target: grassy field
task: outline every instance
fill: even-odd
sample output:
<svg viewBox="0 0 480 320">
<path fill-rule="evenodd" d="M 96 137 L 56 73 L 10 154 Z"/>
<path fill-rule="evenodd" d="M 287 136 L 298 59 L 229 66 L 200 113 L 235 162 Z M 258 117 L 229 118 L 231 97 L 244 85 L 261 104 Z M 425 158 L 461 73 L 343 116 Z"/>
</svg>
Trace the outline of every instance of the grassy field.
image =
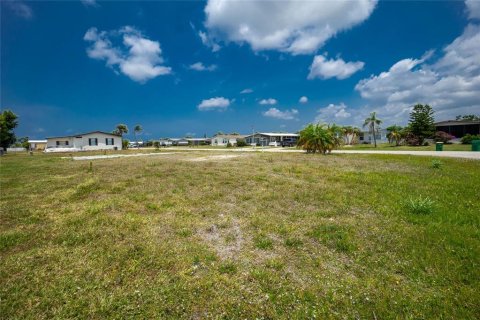
<svg viewBox="0 0 480 320">
<path fill-rule="evenodd" d="M 376 149 L 373 144 L 359 144 L 351 146 L 343 146 L 342 149 L 349 150 L 387 150 L 391 151 L 402 150 L 431 151 L 435 151 L 435 145 L 431 144 L 428 146 L 396 146 L 393 144 L 383 143 L 377 145 Z M 457 144 L 446 144 L 442 147 L 444 151 L 472 151 L 472 145 Z"/>
<path fill-rule="evenodd" d="M 479 196 L 480 161 L 445 159 L 435 169 L 431 158 L 389 155 L 322 155 L 249 153 L 220 158 L 221 153 L 204 151 L 131 158 L 85 161 L 62 159 L 57 155 L 8 155 L 1 158 L 0 183 L 0 319 L 104 318 L 180 318 L 191 319 L 220 318 L 235 319 L 272 318 L 478 319 L 480 315 L 480 208 Z M 419 205 L 426 196 L 433 202 L 418 209 L 409 202 Z"/>
</svg>

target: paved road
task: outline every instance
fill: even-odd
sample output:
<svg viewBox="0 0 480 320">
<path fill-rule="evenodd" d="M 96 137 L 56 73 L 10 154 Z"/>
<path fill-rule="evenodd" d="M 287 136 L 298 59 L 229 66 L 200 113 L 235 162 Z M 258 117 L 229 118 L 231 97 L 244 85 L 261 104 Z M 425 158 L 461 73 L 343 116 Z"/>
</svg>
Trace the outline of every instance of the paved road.
<svg viewBox="0 0 480 320">
<path fill-rule="evenodd" d="M 480 152 L 462 151 L 443 151 L 439 152 L 435 151 L 426 151 L 404 150 L 393 151 L 387 150 L 335 150 L 331 153 L 338 154 L 383 154 L 406 155 L 424 156 L 443 157 L 473 159 L 480 160 Z M 201 148 L 189 147 L 185 148 L 179 147 L 172 147 L 168 150 L 191 151 L 204 151 L 239 152 L 251 152 L 255 151 L 260 152 L 267 152 L 290 153 L 288 152 L 298 153 L 305 152 L 302 150 L 291 148 L 241 148 Z"/>
<path fill-rule="evenodd" d="M 338 154 L 383 154 L 404 155 L 425 156 L 440 157 L 459 158 L 480 160 L 480 152 L 458 151 L 444 151 L 440 152 L 432 151 L 417 151 L 413 150 L 409 151 L 403 150 L 396 151 L 382 150 L 335 150 L 331 153 Z M 166 149 L 170 151 L 207 151 L 230 152 L 242 152 L 240 153 L 257 152 L 284 153 L 300 153 L 304 152 L 303 150 L 288 148 L 227 148 L 192 148 L 173 147 Z M 94 156 L 84 156 L 64 157 L 75 160 L 90 160 L 114 158 L 125 157 L 159 156 L 170 154 L 174 154 L 174 152 L 160 152 L 158 153 L 147 153 L 125 154 L 96 155 Z"/>
</svg>

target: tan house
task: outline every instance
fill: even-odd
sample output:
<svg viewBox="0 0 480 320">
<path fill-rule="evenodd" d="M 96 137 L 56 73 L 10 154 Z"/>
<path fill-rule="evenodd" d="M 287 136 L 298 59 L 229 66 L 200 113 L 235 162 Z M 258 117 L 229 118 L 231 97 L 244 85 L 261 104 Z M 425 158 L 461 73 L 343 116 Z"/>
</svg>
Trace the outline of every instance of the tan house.
<svg viewBox="0 0 480 320">
<path fill-rule="evenodd" d="M 47 140 L 28 140 L 30 150 L 42 151 L 45 150 L 47 144 Z"/>
</svg>

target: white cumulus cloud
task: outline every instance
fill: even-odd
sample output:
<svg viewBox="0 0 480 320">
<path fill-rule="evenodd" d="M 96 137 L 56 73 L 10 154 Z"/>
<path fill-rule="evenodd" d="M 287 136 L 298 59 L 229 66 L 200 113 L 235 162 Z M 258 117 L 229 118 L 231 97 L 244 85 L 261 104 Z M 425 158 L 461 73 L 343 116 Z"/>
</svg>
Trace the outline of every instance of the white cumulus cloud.
<svg viewBox="0 0 480 320">
<path fill-rule="evenodd" d="M 466 0 L 465 3 L 467 10 L 469 19 L 480 19 L 480 1 L 478 0 Z"/>
<path fill-rule="evenodd" d="M 222 111 L 226 110 L 229 106 L 231 102 L 230 100 L 223 97 L 214 97 L 216 98 L 212 98 L 204 100 L 197 106 L 198 110 L 203 111 L 217 110 Z"/>
<path fill-rule="evenodd" d="M 216 39 L 241 43 L 248 43 L 254 51 L 267 50 L 277 50 L 294 54 L 307 54 L 315 52 L 329 39 L 339 32 L 349 29 L 367 19 L 376 7 L 377 0 L 362 0 L 350 1 L 346 0 L 326 1 L 298 1 L 294 0 L 272 1 L 241 1 L 219 0 L 208 0 L 205 10 L 206 18 L 205 25 L 208 30 L 208 37 Z"/>
<path fill-rule="evenodd" d="M 213 64 L 209 66 L 205 66 L 202 62 L 197 62 L 189 66 L 189 69 L 197 71 L 213 71 L 217 69 L 217 65 Z"/>
<path fill-rule="evenodd" d="M 267 99 L 263 99 L 259 101 L 259 104 L 262 105 L 274 105 L 278 103 L 279 102 L 275 99 L 273 98 L 269 98 Z"/>
<path fill-rule="evenodd" d="M 304 104 L 308 102 L 308 98 L 306 96 L 302 96 L 299 100 L 299 104 L 300 103 Z"/>
<path fill-rule="evenodd" d="M 317 117 L 315 118 L 315 122 L 333 122 L 342 124 L 351 122 L 350 117 L 351 119 L 352 113 L 349 111 L 347 111 L 347 106 L 343 102 L 337 105 L 335 104 L 330 104 L 326 107 L 319 109 Z"/>
<path fill-rule="evenodd" d="M 87 48 L 87 53 L 90 58 L 98 60 L 105 60 L 107 66 L 126 75 L 133 80 L 142 83 L 159 76 L 171 73 L 171 68 L 162 65 L 164 61 L 161 55 L 162 51 L 159 42 L 150 40 L 139 31 L 129 25 L 118 30 L 108 32 L 106 31 L 100 31 L 96 28 L 90 28 L 84 36 L 84 40 L 92 44 Z M 114 41 L 118 41 L 121 37 L 121 42 L 114 46 Z"/>
<path fill-rule="evenodd" d="M 381 108 L 386 120 L 391 123 L 405 123 L 412 106 L 417 103 L 428 103 L 436 112 L 436 120 L 442 120 L 453 118 L 458 114 L 465 114 L 478 113 L 480 106 L 480 25 L 469 24 L 463 32 L 464 33 L 443 49 L 443 54 L 436 62 L 428 63 L 432 56 L 430 52 L 420 59 L 409 58 L 398 61 L 389 70 L 359 81 L 355 88 L 368 103 L 365 112 Z"/>
<path fill-rule="evenodd" d="M 294 109 L 282 111 L 276 108 L 270 108 L 270 109 L 264 112 L 263 113 L 264 116 L 278 119 L 287 120 L 291 120 L 296 119 L 296 115 L 298 114 L 298 110 Z"/>
<path fill-rule="evenodd" d="M 356 72 L 364 68 L 364 63 L 359 61 L 355 62 L 345 62 L 342 58 L 336 59 L 331 59 L 327 60 L 323 55 L 318 55 L 314 57 L 314 58 L 312 63 L 310 67 L 310 72 L 307 78 L 312 79 L 318 78 L 325 79 L 333 78 L 334 77 L 340 80 L 345 79 L 349 77 Z"/>
</svg>

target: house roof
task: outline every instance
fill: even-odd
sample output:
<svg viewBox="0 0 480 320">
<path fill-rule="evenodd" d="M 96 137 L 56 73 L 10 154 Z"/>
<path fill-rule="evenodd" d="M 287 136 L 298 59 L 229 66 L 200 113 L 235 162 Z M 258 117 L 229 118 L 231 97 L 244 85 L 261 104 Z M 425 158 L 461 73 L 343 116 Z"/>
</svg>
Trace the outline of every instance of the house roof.
<svg viewBox="0 0 480 320">
<path fill-rule="evenodd" d="M 219 138 L 236 139 L 242 139 L 246 137 L 245 135 L 235 134 L 236 135 L 230 134 L 217 134 L 219 135 L 214 135 L 214 138 Z"/>
<path fill-rule="evenodd" d="M 60 136 L 48 137 L 45 139 L 63 138 L 68 138 L 77 137 L 85 135 L 87 135 L 95 133 L 100 133 L 117 137 L 121 137 L 121 135 L 115 134 L 110 132 L 98 131 L 91 131 L 93 132 L 81 133 L 72 135 L 64 136 Z"/>
<path fill-rule="evenodd" d="M 446 121 L 442 121 L 434 123 L 435 126 L 452 126 L 465 125 L 480 124 L 480 120 L 444 120 Z"/>
<path fill-rule="evenodd" d="M 256 132 L 255 135 L 262 135 L 274 137 L 291 136 L 297 137 L 300 135 L 296 133 L 278 133 L 260 132 Z M 249 137 L 253 135 L 251 134 L 247 136 L 245 137 Z"/>
<path fill-rule="evenodd" d="M 186 138 L 186 140 L 191 141 L 206 141 L 211 139 L 209 138 Z"/>
<path fill-rule="evenodd" d="M 47 140 L 28 140 L 28 143 L 47 143 Z"/>
</svg>

